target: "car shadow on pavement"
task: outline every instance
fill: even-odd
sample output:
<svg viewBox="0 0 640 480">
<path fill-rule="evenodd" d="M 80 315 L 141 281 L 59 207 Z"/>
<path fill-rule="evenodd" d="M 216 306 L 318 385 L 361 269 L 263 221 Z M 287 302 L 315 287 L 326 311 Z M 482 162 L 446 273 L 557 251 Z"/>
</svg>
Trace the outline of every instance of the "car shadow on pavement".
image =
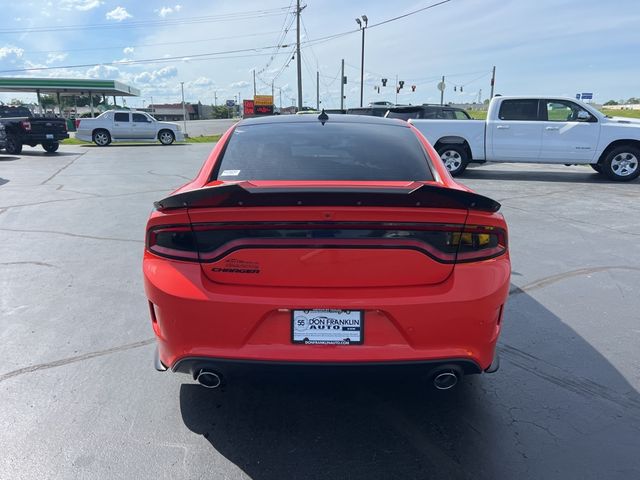
<svg viewBox="0 0 640 480">
<path fill-rule="evenodd" d="M 466 170 L 462 176 L 455 178 L 464 184 L 465 179 L 480 179 L 493 180 L 516 181 L 543 182 L 565 183 L 604 184 L 615 184 L 626 183 L 611 180 L 596 172 L 585 168 L 584 171 L 538 171 L 534 170 L 524 171 L 503 170 L 475 168 Z M 634 183 L 639 180 L 633 180 L 628 183 Z"/>
<path fill-rule="evenodd" d="M 353 377 L 345 374 L 285 373 L 264 375 L 253 374 L 231 379 L 222 390 L 209 390 L 194 384 L 183 384 L 179 392 L 183 422 L 192 432 L 204 436 L 215 450 L 253 479 L 441 479 L 595 479 L 640 478 L 640 459 L 637 450 L 640 427 L 640 396 L 611 363 L 565 323 L 526 293 L 515 288 L 508 303 L 500 346 L 502 367 L 495 375 L 468 376 L 454 391 L 434 392 L 414 377 L 394 376 Z M 220 463 L 201 458 L 203 472 L 213 473 L 207 466 Z"/>
<path fill-rule="evenodd" d="M 13 156 L 9 156 L 6 154 L 4 154 L 0 153 L 0 162 L 3 161 L 13 161 L 21 159 L 19 158 L 21 157 Z"/>
<path fill-rule="evenodd" d="M 168 147 L 183 146 L 188 144 L 186 143 L 174 143 L 170 145 L 163 145 L 159 143 L 146 143 L 136 143 L 135 144 L 129 143 L 117 144 L 119 143 L 113 143 L 106 146 L 100 146 L 93 144 L 81 144 L 77 146 L 87 148 L 107 148 L 138 147 Z"/>
<path fill-rule="evenodd" d="M 79 152 L 64 152 L 60 151 L 54 152 L 49 152 L 33 150 L 23 150 L 20 154 L 20 156 L 37 157 L 50 157 L 52 158 L 66 156 L 77 156 Z"/>
</svg>

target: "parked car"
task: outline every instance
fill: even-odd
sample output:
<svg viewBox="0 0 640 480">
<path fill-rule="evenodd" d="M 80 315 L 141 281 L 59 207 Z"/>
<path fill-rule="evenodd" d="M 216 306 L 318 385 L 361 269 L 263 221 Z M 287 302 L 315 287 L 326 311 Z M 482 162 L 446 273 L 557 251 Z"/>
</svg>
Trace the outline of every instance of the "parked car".
<svg viewBox="0 0 640 480">
<path fill-rule="evenodd" d="M 81 119 L 77 126 L 76 138 L 86 141 L 92 141 L 99 146 L 106 146 L 113 142 L 127 141 L 144 142 L 152 142 L 159 141 L 164 145 L 169 145 L 177 141 L 184 141 L 184 135 L 179 125 L 175 123 L 158 121 L 150 115 L 144 112 L 121 110 L 106 111 L 94 119 Z"/>
<path fill-rule="evenodd" d="M 640 175 L 640 124 L 626 119 L 609 118 L 591 106 L 574 99 L 558 97 L 505 97 L 497 96 L 491 100 L 486 121 L 470 120 L 466 121 L 410 120 L 411 124 L 418 128 L 435 147 L 450 173 L 455 176 L 463 173 L 470 162 L 508 162 L 591 165 L 593 169 L 615 181 L 631 181 Z"/>
<path fill-rule="evenodd" d="M 450 389 L 466 374 L 497 371 L 498 365 L 496 346 L 509 287 L 510 271 L 506 224 L 498 203 L 455 182 L 425 138 L 405 121 L 346 115 L 325 115 L 254 118 L 239 122 L 222 137 L 195 179 L 158 202 L 147 223 L 143 273 L 152 326 L 157 339 L 156 369 L 187 373 L 205 387 L 216 388 L 238 368 L 266 366 L 357 366 L 370 369 L 412 367 L 438 389 Z"/>
<path fill-rule="evenodd" d="M 435 105 L 424 104 L 413 106 L 398 106 L 390 107 L 384 115 L 388 118 L 398 118 L 403 120 L 416 119 L 437 119 L 460 120 L 472 120 L 471 116 L 463 109 L 458 107 Z"/>
<path fill-rule="evenodd" d="M 4 125 L 6 134 L 6 141 L 5 150 L 10 154 L 20 154 L 24 144 L 33 147 L 41 144 L 46 152 L 52 153 L 58 150 L 60 141 L 69 137 L 66 125 L 66 120 L 62 118 L 34 116 L 28 108 L 20 106 L 0 106 L 0 123 Z"/>
<path fill-rule="evenodd" d="M 384 117 L 387 110 L 386 106 L 382 107 L 371 106 L 367 107 L 358 107 L 350 108 L 346 109 L 346 113 L 350 115 L 358 115 L 369 116 Z"/>
<path fill-rule="evenodd" d="M 0 150 L 6 147 L 6 133 L 4 125 L 0 123 Z"/>
</svg>

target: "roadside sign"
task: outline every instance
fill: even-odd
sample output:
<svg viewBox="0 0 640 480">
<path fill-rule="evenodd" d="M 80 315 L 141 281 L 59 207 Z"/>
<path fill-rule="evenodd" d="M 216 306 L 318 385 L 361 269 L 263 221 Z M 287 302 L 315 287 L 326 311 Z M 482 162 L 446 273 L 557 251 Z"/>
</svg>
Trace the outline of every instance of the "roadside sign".
<svg viewBox="0 0 640 480">
<path fill-rule="evenodd" d="M 581 98 L 584 100 L 588 100 L 593 99 L 593 93 L 581 93 Z"/>
<path fill-rule="evenodd" d="M 254 102 L 255 106 L 266 106 L 273 105 L 273 96 L 271 95 L 255 95 L 254 98 Z"/>
<path fill-rule="evenodd" d="M 576 94 L 576 99 L 580 100 L 581 98 L 581 94 L 579 93 Z"/>
<path fill-rule="evenodd" d="M 227 107 L 231 107 L 235 106 L 235 100 L 226 100 L 226 105 Z"/>
<path fill-rule="evenodd" d="M 255 114 L 254 109 L 254 101 L 245 99 L 244 101 L 243 99 L 243 110 L 244 116 L 251 116 Z"/>
<path fill-rule="evenodd" d="M 257 115 L 273 115 L 274 111 L 274 106 L 272 105 L 255 105 L 254 108 L 254 113 Z"/>
<path fill-rule="evenodd" d="M 446 84 L 442 81 L 437 84 L 438 91 L 439 89 L 441 92 L 445 90 L 446 86 Z"/>
</svg>

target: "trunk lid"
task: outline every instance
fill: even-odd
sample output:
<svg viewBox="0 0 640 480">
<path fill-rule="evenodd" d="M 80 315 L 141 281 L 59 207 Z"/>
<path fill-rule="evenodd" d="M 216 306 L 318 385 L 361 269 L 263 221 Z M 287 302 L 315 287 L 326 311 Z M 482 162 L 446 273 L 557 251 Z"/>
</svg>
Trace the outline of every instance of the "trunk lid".
<svg viewBox="0 0 640 480">
<path fill-rule="evenodd" d="M 455 240 L 462 234 L 469 207 L 494 211 L 500 206 L 491 200 L 469 192 L 412 182 L 358 183 L 348 182 L 243 182 L 231 184 L 220 184 L 177 194 L 157 202 L 157 209 L 164 211 L 186 208 L 196 242 L 198 256 L 204 275 L 214 283 L 253 286 L 350 288 L 355 287 L 395 287 L 436 284 L 445 281 L 453 271 L 457 250 Z"/>
</svg>

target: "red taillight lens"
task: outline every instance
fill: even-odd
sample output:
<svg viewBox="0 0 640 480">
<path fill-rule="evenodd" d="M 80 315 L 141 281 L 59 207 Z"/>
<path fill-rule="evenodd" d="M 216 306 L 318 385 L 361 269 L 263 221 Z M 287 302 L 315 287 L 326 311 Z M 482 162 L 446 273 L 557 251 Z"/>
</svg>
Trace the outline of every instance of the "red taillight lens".
<svg viewBox="0 0 640 480">
<path fill-rule="evenodd" d="M 26 131 L 31 131 L 31 123 L 28 121 L 21 121 L 21 127 Z"/>
<path fill-rule="evenodd" d="M 76 119 L 74 120 L 76 131 L 79 128 L 81 121 L 80 119 Z"/>
<path fill-rule="evenodd" d="M 154 254 L 169 258 L 187 261 L 215 262 L 236 250 L 250 248 L 296 248 L 300 247 L 323 248 L 404 248 L 419 251 L 441 263 L 471 262 L 489 259 L 505 253 L 507 249 L 506 232 L 501 228 L 490 226 L 466 226 L 450 224 L 367 224 L 361 223 L 311 224 L 239 224 L 212 224 L 161 226 L 150 229 L 147 235 L 147 249 Z"/>
<path fill-rule="evenodd" d="M 164 226 L 148 230 L 146 246 L 149 251 L 160 256 L 181 260 L 194 261 L 198 261 L 198 254 L 195 239 L 192 230 L 190 226 Z"/>
<path fill-rule="evenodd" d="M 497 227 L 489 226 L 467 225 L 459 236 L 455 234 L 452 236 L 452 240 L 458 247 L 456 262 L 470 262 L 484 260 L 496 257 L 505 253 L 507 249 L 507 235 L 505 230 Z"/>
</svg>

